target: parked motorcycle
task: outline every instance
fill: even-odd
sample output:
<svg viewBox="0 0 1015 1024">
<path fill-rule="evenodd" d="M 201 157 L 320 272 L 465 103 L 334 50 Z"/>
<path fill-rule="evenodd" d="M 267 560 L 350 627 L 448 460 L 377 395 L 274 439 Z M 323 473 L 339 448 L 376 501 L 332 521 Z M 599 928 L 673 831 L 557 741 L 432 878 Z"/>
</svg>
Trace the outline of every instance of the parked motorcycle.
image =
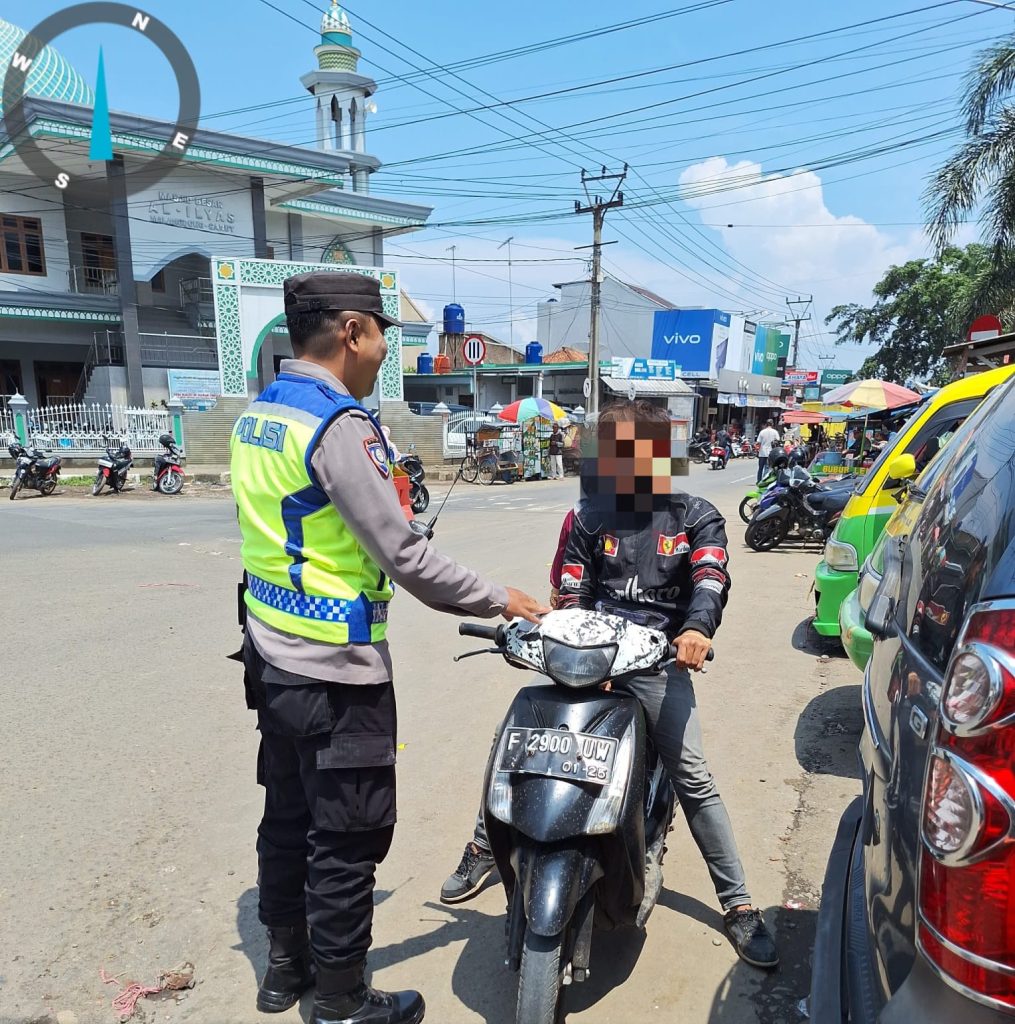
<svg viewBox="0 0 1015 1024">
<path fill-rule="evenodd" d="M 397 463 L 410 479 L 410 499 L 413 512 L 419 514 L 425 512 L 429 506 L 430 498 L 429 492 L 423 482 L 425 478 L 425 470 L 419 457 L 413 451 L 401 456 Z"/>
<path fill-rule="evenodd" d="M 16 442 L 8 445 L 9 454 L 15 462 L 14 474 L 10 487 L 9 499 L 13 501 L 22 488 L 26 487 L 39 491 L 44 497 L 52 494 L 58 484 L 62 460 L 56 456 L 50 456 L 36 447 L 30 450 Z"/>
<path fill-rule="evenodd" d="M 739 516 L 745 524 L 750 522 L 762 497 L 769 488 L 776 483 L 777 477 L 776 472 L 768 472 L 754 488 L 750 489 L 742 500 L 739 507 Z"/>
<path fill-rule="evenodd" d="M 711 470 L 725 469 L 728 461 L 728 453 L 725 447 L 718 445 L 712 445 L 709 457 L 709 465 Z"/>
<path fill-rule="evenodd" d="M 599 689 L 604 681 L 660 671 L 676 654 L 663 632 L 608 613 L 569 609 L 550 612 L 536 625 L 520 620 L 497 627 L 462 623 L 459 633 L 492 641 L 495 646 L 475 653 L 499 653 L 511 665 L 547 676 L 553 685 L 530 685 L 517 692 L 488 762 L 485 784 L 484 815 L 491 848 L 508 896 L 507 964 L 519 973 L 516 1024 L 547 1024 L 563 1021 L 563 987 L 588 977 L 594 925 L 644 927 L 661 891 L 665 840 L 674 812 L 673 788 L 647 735 L 643 713 L 637 699 L 621 691 Z"/>
<path fill-rule="evenodd" d="M 181 491 L 184 483 L 184 475 L 181 465 L 181 451 L 176 445 L 172 435 L 165 433 L 159 436 L 159 441 L 167 451 L 157 454 L 154 461 L 153 474 L 151 488 L 165 495 L 175 495 Z"/>
<path fill-rule="evenodd" d="M 706 437 L 697 437 L 687 445 L 687 454 L 689 458 L 695 462 L 705 463 L 709 461 L 709 456 L 712 455 L 712 442 Z"/>
<path fill-rule="evenodd" d="M 755 551 L 772 550 L 793 534 L 798 539 L 824 542 L 830 535 L 852 493 L 852 485 L 849 481 L 828 485 L 818 485 L 802 467 L 794 467 L 791 472 L 793 476 L 803 474 L 796 479 L 786 479 L 788 474 L 781 474 L 778 482 L 762 498 L 746 530 L 745 541 Z"/>
<path fill-rule="evenodd" d="M 97 472 L 92 488 L 92 496 L 98 496 L 106 484 L 117 494 L 125 488 L 128 470 L 133 466 L 132 451 L 125 443 L 121 443 L 118 448 L 106 447 L 106 457 L 99 459 Z"/>
</svg>

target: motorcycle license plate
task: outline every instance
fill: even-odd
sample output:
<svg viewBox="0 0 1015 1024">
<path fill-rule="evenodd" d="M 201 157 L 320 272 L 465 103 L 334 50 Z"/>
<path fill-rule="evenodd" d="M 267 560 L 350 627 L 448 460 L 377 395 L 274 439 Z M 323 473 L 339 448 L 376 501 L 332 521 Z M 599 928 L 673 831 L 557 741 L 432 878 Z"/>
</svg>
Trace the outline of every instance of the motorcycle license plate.
<svg viewBox="0 0 1015 1024">
<path fill-rule="evenodd" d="M 534 774 L 561 779 L 605 785 L 611 781 L 619 742 L 616 738 L 552 729 L 507 728 L 502 741 L 498 770 Z"/>
</svg>

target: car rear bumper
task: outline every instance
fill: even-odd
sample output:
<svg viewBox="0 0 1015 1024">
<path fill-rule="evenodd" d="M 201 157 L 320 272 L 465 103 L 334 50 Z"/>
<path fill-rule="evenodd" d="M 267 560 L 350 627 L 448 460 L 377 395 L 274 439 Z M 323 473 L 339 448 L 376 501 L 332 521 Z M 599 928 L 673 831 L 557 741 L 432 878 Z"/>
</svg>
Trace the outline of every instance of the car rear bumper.
<svg viewBox="0 0 1015 1024">
<path fill-rule="evenodd" d="M 871 655 L 873 647 L 873 639 L 871 633 L 865 628 L 862 610 L 859 603 L 859 589 L 855 589 L 842 604 L 839 613 L 839 622 L 843 646 L 854 665 L 863 671 Z"/>
<path fill-rule="evenodd" d="M 836 637 L 840 636 L 839 613 L 841 605 L 858 584 L 858 573 L 854 571 L 841 571 L 830 568 L 823 559 L 815 570 L 815 584 L 816 616 L 812 623 L 816 631 L 823 636 Z"/>
<path fill-rule="evenodd" d="M 887 1001 L 874 966 L 866 913 L 861 840 L 863 797 L 854 798 L 841 818 L 826 869 L 816 931 L 809 1006 L 810 1019 L 818 1024 L 993 1024 L 1012 1024 L 1012 1016 L 967 998 L 944 982 L 921 953 L 916 955 L 906 980 Z"/>
</svg>

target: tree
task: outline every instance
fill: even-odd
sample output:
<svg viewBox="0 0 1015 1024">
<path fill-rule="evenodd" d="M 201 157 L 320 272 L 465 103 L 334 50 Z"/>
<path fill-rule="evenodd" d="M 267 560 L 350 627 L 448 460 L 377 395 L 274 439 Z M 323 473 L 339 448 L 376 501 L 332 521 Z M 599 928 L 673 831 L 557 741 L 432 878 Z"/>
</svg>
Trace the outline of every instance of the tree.
<svg viewBox="0 0 1015 1024">
<path fill-rule="evenodd" d="M 944 346 L 964 337 L 970 321 L 975 296 L 982 290 L 983 280 L 993 272 L 991 253 L 984 245 L 973 244 L 964 248 L 948 247 L 935 259 L 918 259 L 890 268 L 873 289 L 875 304 L 866 307 L 855 303 L 835 306 L 824 321 L 836 331 L 836 344 L 876 344 L 880 350 L 865 361 L 858 372 L 860 378 L 871 377 L 902 382 L 913 379 L 944 383 L 950 376 L 942 355 Z"/>
<path fill-rule="evenodd" d="M 962 107 L 965 118 L 965 140 L 932 178 L 925 193 L 929 233 L 940 255 L 954 239 L 957 230 L 979 206 L 983 241 L 989 247 L 991 266 L 970 298 L 967 314 L 996 313 L 1004 320 L 1015 318 L 1015 102 L 1015 33 L 991 48 L 973 65 L 966 82 Z"/>
</svg>

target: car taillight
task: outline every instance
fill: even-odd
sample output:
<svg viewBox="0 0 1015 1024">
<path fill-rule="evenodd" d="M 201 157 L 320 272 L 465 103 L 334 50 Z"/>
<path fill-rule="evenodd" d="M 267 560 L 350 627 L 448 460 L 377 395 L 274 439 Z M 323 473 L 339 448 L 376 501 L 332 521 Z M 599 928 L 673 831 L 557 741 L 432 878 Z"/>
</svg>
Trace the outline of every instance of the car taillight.
<svg viewBox="0 0 1015 1024">
<path fill-rule="evenodd" d="M 918 940 L 921 949 L 946 980 L 973 998 L 1001 1007 L 1015 1008 L 1015 652 L 1015 606 L 1008 601 L 982 604 L 970 616 L 950 662 L 941 697 L 938 733 L 928 766 L 924 796 L 920 874 Z"/>
</svg>

